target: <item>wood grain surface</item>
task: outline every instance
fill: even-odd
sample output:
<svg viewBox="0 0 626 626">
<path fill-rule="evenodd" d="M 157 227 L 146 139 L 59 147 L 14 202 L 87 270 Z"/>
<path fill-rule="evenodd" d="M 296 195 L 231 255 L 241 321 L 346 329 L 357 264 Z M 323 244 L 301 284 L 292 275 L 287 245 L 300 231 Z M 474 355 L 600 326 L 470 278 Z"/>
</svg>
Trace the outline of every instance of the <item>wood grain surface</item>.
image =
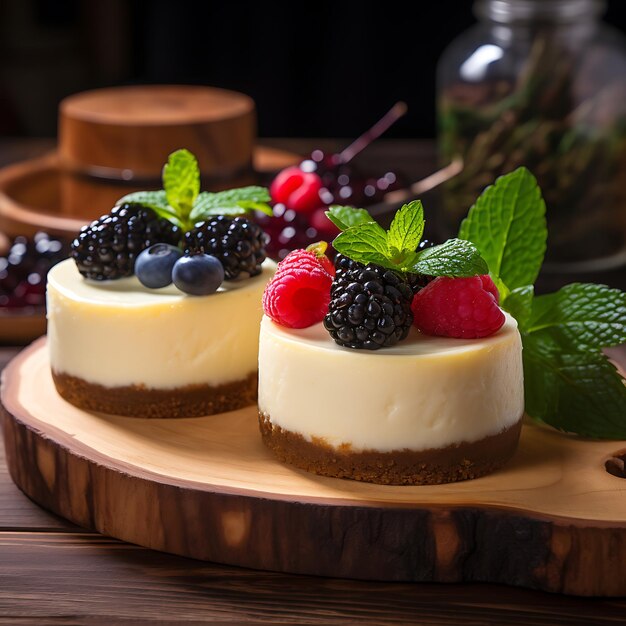
<svg viewBox="0 0 626 626">
<path fill-rule="evenodd" d="M 424 487 L 390 487 L 318 477 L 278 463 L 260 443 L 254 408 L 211 417 L 182 420 L 139 420 L 83 412 L 59 398 L 51 381 L 45 340 L 41 340 L 21 354 L 5 372 L 2 401 L 7 412 L 4 428 L 9 468 L 16 483 L 37 502 L 81 526 L 148 547 L 200 559 L 276 571 L 379 580 L 458 582 L 481 581 L 505 583 L 581 595 L 626 595 L 626 482 L 605 472 L 604 462 L 626 442 L 588 442 L 534 426 L 525 426 L 518 454 L 503 470 L 481 479 L 448 485 Z"/>
<path fill-rule="evenodd" d="M 158 187 L 158 183 L 147 184 L 109 181 L 106 185 L 99 180 L 73 174 L 62 169 L 59 154 L 54 152 L 5 167 L 0 170 L 0 230 L 13 236 L 21 234 L 31 235 L 43 229 L 50 233 L 73 237 L 83 225 L 107 212 L 119 198 L 128 193 L 142 189 Z M 300 160 L 299 156 L 295 153 L 271 147 L 258 145 L 253 149 L 252 158 L 256 174 L 238 182 L 231 181 L 227 184 L 208 184 L 202 188 L 215 190 L 222 187 L 257 183 L 265 176 Z"/>
<path fill-rule="evenodd" d="M 81 530 L 35 505 L 10 480 L 4 459 L 4 447 L 0 441 L 0 625 L 141 624 L 204 624 L 208 622 L 227 624 L 352 624 L 495 625 L 519 625 L 607 626 L 625 623 L 626 599 L 579 598 L 501 585 L 475 584 L 380 583 L 277 574 L 198 561 L 143 549 Z M 380 141 L 363 154 L 367 167 L 378 167 L 381 162 L 410 173 L 414 178 L 424 174 L 432 163 L 432 141 Z M 42 154 L 53 147 L 54 140 L 0 140 L 0 165 Z M 321 145 L 334 149 L 346 142 L 311 140 L 275 140 L 271 143 L 279 148 L 304 153 Z M 17 348 L 0 348 L 0 369 L 16 353 Z"/>
<path fill-rule="evenodd" d="M 202 86 L 174 85 L 141 85 L 108 88 L 78 93 L 64 99 L 59 106 L 59 154 L 65 168 L 90 176 L 119 180 L 142 179 L 158 183 L 167 155 L 184 146 L 196 156 L 203 176 L 219 179 L 240 179 L 251 166 L 253 146 L 256 140 L 256 116 L 254 100 L 238 92 Z"/>
</svg>

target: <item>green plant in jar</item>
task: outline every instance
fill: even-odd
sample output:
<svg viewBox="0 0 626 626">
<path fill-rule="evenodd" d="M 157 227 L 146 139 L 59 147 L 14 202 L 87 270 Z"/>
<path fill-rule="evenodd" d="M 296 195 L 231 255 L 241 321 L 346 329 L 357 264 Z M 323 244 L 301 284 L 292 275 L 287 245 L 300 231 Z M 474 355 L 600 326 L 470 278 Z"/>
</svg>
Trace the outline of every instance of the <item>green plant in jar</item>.
<svg viewBox="0 0 626 626">
<path fill-rule="evenodd" d="M 479 192 L 502 174 L 523 165 L 533 171 L 544 191 L 551 237 L 546 258 L 551 263 L 623 264 L 626 272 L 626 40 L 598 20 L 605 4 L 598 0 L 480 0 L 474 5 L 481 22 L 450 45 L 440 61 L 438 101 L 440 155 L 443 163 L 461 157 L 464 170 L 445 185 L 442 212 L 444 230 L 452 233 Z"/>
</svg>

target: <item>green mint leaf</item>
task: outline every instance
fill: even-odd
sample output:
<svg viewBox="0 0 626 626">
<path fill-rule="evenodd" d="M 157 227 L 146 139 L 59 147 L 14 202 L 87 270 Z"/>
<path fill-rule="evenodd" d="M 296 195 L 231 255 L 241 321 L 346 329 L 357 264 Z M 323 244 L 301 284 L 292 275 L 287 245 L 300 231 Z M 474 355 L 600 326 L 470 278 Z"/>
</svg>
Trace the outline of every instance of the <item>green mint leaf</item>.
<svg viewBox="0 0 626 626">
<path fill-rule="evenodd" d="M 325 213 L 331 222 L 341 230 L 343 231 L 360 224 L 370 222 L 374 222 L 374 220 L 365 209 L 361 209 L 345 206 L 339 206 L 335 205 L 330 207 Z"/>
<path fill-rule="evenodd" d="M 269 217 L 273 217 L 273 212 L 272 207 L 268 204 L 263 202 L 247 201 L 241 200 L 243 201 L 239 201 L 239 206 L 243 209 L 248 212 L 253 211 L 257 211 L 263 213 Z"/>
<path fill-rule="evenodd" d="M 534 298 L 530 315 L 525 322 L 522 332 L 526 407 L 528 414 L 549 424 L 557 429 L 586 436 L 606 438 L 626 438 L 626 386 L 615 368 L 601 352 L 600 348 L 626 343 L 626 293 L 600 285 L 578 283 L 565 286 L 556 293 Z"/>
<path fill-rule="evenodd" d="M 532 284 L 527 286 L 519 287 L 513 290 L 505 296 L 500 292 L 500 299 L 501 307 L 513 316 L 517 320 L 520 331 L 526 330 L 530 317 L 533 304 L 534 288 Z"/>
<path fill-rule="evenodd" d="M 366 222 L 349 228 L 337 236 L 332 244 L 336 251 L 347 256 L 355 261 L 365 264 L 374 263 L 387 267 L 398 268 L 392 264 L 388 256 L 387 234 L 383 228 L 375 222 Z"/>
<path fill-rule="evenodd" d="M 168 220 L 180 228 L 184 228 L 184 224 L 179 217 L 176 211 L 168 204 L 164 189 L 157 191 L 144 191 L 134 192 L 123 197 L 116 202 L 116 206 L 126 203 L 137 203 L 143 206 L 150 208 L 160 217 Z"/>
<path fill-rule="evenodd" d="M 163 184 L 168 204 L 174 208 L 178 216 L 184 221 L 188 219 L 193 205 L 200 191 L 200 173 L 198 164 L 194 155 L 187 150 L 183 149 L 170 154 L 168 161 L 163 170 Z"/>
<path fill-rule="evenodd" d="M 218 192 L 203 192 L 198 195 L 190 215 L 190 219 L 193 223 L 214 215 L 242 215 L 248 211 L 255 210 L 261 211 L 271 216 L 272 211 L 268 204 L 271 198 L 267 188 L 258 186 L 250 186 Z"/>
<path fill-rule="evenodd" d="M 396 213 L 390 225 L 388 232 L 388 241 L 389 251 L 392 257 L 400 256 L 404 253 L 410 253 L 415 252 L 421 240 L 424 229 L 424 213 L 421 201 L 417 200 L 402 206 Z"/>
<path fill-rule="evenodd" d="M 157 206 L 165 208 L 169 207 L 167 200 L 165 190 L 159 190 L 157 191 L 143 191 L 135 192 L 125 195 L 116 202 L 116 206 L 126 203 L 136 203 L 153 208 Z"/>
<path fill-rule="evenodd" d="M 602 285 L 576 283 L 565 286 L 556 293 L 536 297 L 533 302 L 531 315 L 527 325 L 527 331 L 537 339 L 542 339 L 567 352 L 593 350 L 622 344 L 626 342 L 626 292 L 609 288 Z"/>
<path fill-rule="evenodd" d="M 557 349 L 543 338 L 533 333 L 523 335 L 524 376 L 525 392 L 525 409 L 528 414 L 560 430 L 590 437 L 622 439 L 626 438 L 626 388 L 624 381 L 609 360 L 601 352 L 568 352 Z"/>
<path fill-rule="evenodd" d="M 412 266 L 408 271 L 433 276 L 468 277 L 488 273 L 488 267 L 478 250 L 471 242 L 458 239 L 450 239 L 443 244 L 424 249 L 417 253 Z"/>
<path fill-rule="evenodd" d="M 509 289 L 514 289 L 534 283 L 540 270 L 546 248 L 547 230 L 545 216 L 545 204 L 535 177 L 525 168 L 521 167 L 512 172 L 497 179 L 494 185 L 487 187 L 471 208 L 460 228 L 459 238 L 473 242 L 487 263 L 493 276 L 500 278 Z"/>
</svg>

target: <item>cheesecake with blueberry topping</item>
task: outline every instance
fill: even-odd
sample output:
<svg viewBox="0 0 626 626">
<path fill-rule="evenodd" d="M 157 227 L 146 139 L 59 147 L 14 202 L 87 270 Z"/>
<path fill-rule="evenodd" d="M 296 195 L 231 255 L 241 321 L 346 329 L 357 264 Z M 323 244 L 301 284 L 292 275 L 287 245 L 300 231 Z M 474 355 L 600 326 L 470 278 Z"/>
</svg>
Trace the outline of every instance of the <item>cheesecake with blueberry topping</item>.
<svg viewBox="0 0 626 626">
<path fill-rule="evenodd" d="M 264 261 L 259 275 L 245 280 L 226 282 L 212 295 L 192 296 L 185 294 L 174 285 L 156 289 L 144 287 L 135 276 L 106 281 L 90 281 L 81 276 L 73 260 L 69 259 L 55 266 L 48 275 L 47 297 L 48 341 L 52 373 L 57 390 L 63 398 L 82 409 L 129 416 L 161 418 L 201 416 L 237 409 L 255 402 L 257 393 L 257 361 L 262 292 L 275 267 L 272 261 Z"/>
<path fill-rule="evenodd" d="M 271 212 L 267 188 L 249 187 L 218 192 L 200 192 L 199 168 L 195 157 L 184 149 L 171 154 L 163 172 L 163 191 L 138 192 L 122 198 L 110 213 L 84 227 L 71 245 L 71 259 L 59 264 L 48 276 L 47 291 L 48 341 L 53 379 L 60 396 L 82 409 L 138 417 L 159 418 L 200 416 L 237 409 L 253 403 L 256 399 L 259 323 L 262 315 L 261 296 L 276 265 L 265 257 L 266 235 L 258 224 L 245 215 L 251 210 Z"/>
</svg>

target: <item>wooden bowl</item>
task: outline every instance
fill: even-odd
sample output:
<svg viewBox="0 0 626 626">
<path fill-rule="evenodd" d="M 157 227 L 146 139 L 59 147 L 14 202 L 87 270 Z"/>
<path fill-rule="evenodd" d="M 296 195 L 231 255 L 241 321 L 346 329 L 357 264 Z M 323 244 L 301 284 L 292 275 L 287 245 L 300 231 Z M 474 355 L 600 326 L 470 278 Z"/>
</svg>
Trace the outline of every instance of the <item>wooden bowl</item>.
<svg viewBox="0 0 626 626">
<path fill-rule="evenodd" d="M 194 86 L 142 86 L 97 90 L 70 96 L 61 103 L 60 110 L 58 150 L 42 157 L 0 169 L 0 230 L 9 235 L 31 234 L 40 229 L 59 235 L 72 236 L 86 223 L 109 211 L 118 198 L 133 191 L 160 188 L 162 167 L 171 151 L 184 147 L 196 154 L 201 171 L 203 189 L 216 190 L 264 182 L 263 177 L 299 161 L 299 155 L 256 145 L 256 115 L 253 101 L 243 94 L 214 88 Z"/>
</svg>

